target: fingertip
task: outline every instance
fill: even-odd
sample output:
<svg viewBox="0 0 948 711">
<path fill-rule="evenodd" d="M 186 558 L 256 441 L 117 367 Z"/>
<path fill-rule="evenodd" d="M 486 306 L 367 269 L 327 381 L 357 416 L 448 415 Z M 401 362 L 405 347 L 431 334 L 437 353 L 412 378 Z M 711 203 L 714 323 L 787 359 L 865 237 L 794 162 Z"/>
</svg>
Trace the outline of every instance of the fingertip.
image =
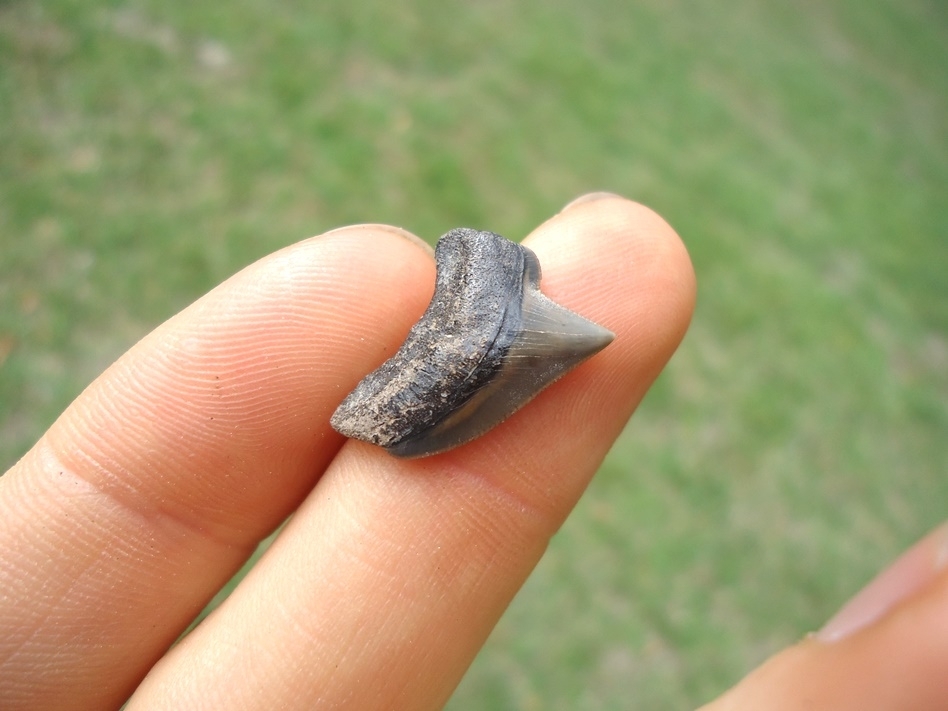
<svg viewBox="0 0 948 711">
<path fill-rule="evenodd" d="M 386 233 L 395 235 L 417 247 L 430 256 L 434 255 L 434 251 L 430 244 L 420 237 L 402 227 L 380 223 L 361 223 L 363 224 L 350 225 L 339 227 L 322 234 L 317 239 L 333 236 L 351 236 L 361 238 L 369 238 L 380 233 Z"/>
<path fill-rule="evenodd" d="M 623 197 L 615 193 L 607 191 L 595 191 L 583 194 L 572 200 L 563 207 L 558 214 L 562 214 L 575 207 L 602 200 L 615 199 L 624 199 Z"/>
<path fill-rule="evenodd" d="M 680 342 L 690 323 L 696 300 L 696 277 L 687 249 L 677 233 L 663 217 L 645 205 L 610 193 L 595 193 L 579 199 L 535 230 L 524 242 L 539 254 L 544 270 L 543 292 L 617 333 L 618 337 L 643 339 L 638 354 L 651 354 L 662 366 Z"/>
<path fill-rule="evenodd" d="M 559 213 L 541 225 L 524 241 L 532 247 L 545 250 L 545 241 L 553 242 L 552 254 L 548 259 L 557 259 L 557 253 L 563 254 L 563 261 L 580 262 L 579 255 L 585 257 L 594 252 L 602 256 L 593 263 L 598 270 L 605 270 L 610 262 L 619 266 L 635 260 L 636 277 L 664 280 L 679 293 L 684 306 L 693 305 L 695 290 L 695 273 L 685 244 L 675 230 L 660 214 L 643 204 L 612 193 L 601 192 L 585 195 L 571 203 Z"/>
<path fill-rule="evenodd" d="M 831 643 L 844 639 L 873 623 L 904 600 L 919 592 L 948 567 L 948 523 L 944 523 L 915 544 L 846 603 L 814 636 L 819 641 Z"/>
<path fill-rule="evenodd" d="M 776 711 L 809 708 L 825 708 L 840 711 L 887 711 L 891 709 L 911 709 L 915 711 L 939 711 L 947 707 L 948 693 L 948 573 L 943 564 L 947 528 L 943 525 L 916 544 L 861 592 L 836 616 L 823 630 L 774 655 L 719 698 L 704 707 L 702 711 L 737 711 L 766 708 Z"/>
</svg>

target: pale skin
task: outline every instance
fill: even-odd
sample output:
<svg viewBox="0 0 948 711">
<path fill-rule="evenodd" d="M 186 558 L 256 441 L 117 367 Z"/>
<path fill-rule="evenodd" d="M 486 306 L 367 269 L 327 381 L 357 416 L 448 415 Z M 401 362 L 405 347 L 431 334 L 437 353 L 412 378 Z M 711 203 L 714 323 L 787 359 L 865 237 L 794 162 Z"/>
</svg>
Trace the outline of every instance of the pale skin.
<svg viewBox="0 0 948 711">
<path fill-rule="evenodd" d="M 346 441 L 327 424 L 332 410 L 361 377 L 394 351 L 431 296 L 435 268 L 430 250 L 396 228 L 368 225 L 337 230 L 278 252 L 242 271 L 143 339 L 87 389 L 0 482 L 0 704 L 5 709 L 114 709 L 131 696 L 128 709 L 436 709 L 443 706 L 498 619 L 583 491 L 609 447 L 682 338 L 692 313 L 696 285 L 687 253 L 671 228 L 651 210 L 614 196 L 594 194 L 574 203 L 539 227 L 526 242 L 540 258 L 546 295 L 617 333 L 614 343 L 557 383 L 501 426 L 465 447 L 427 459 L 401 461 L 365 443 Z M 706 709 L 948 709 L 948 530 L 929 535 L 819 632 L 777 655 Z M 264 537 L 291 513 L 295 515 L 260 562 L 222 606 L 171 651 L 168 647 Z"/>
</svg>

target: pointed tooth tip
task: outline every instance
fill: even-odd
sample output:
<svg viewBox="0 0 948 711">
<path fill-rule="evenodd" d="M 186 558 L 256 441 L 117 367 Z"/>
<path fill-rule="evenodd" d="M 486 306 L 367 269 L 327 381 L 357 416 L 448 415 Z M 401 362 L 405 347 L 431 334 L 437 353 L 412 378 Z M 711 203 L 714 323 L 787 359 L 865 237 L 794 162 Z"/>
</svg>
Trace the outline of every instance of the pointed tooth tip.
<svg viewBox="0 0 948 711">
<path fill-rule="evenodd" d="M 557 340 L 562 345 L 569 345 L 580 351 L 587 352 L 591 355 L 604 348 L 616 338 L 614 333 L 590 321 L 583 324 L 573 323 L 569 331 L 562 332 Z"/>
<path fill-rule="evenodd" d="M 597 353 L 614 341 L 616 335 L 611 331 L 602 327 L 597 324 L 590 322 L 591 327 L 587 332 L 577 339 L 577 341 L 583 343 L 590 355 Z"/>
<path fill-rule="evenodd" d="M 602 332 L 603 346 L 604 347 L 614 341 L 617 335 L 611 330 L 601 326 L 597 325 Z"/>
<path fill-rule="evenodd" d="M 584 318 L 586 328 L 584 330 L 583 335 L 587 336 L 591 339 L 603 342 L 603 346 L 607 345 L 613 341 L 615 337 L 615 333 L 593 321 Z"/>
<path fill-rule="evenodd" d="M 574 339 L 576 343 L 585 345 L 589 350 L 590 354 L 597 352 L 610 344 L 615 338 L 615 333 L 599 324 L 584 317 L 576 315 L 576 318 L 572 320 L 570 324 L 571 328 L 570 336 Z"/>
<path fill-rule="evenodd" d="M 604 348 L 610 344 L 615 340 L 615 334 L 607 329 L 602 329 L 603 333 L 598 340 L 598 351 Z"/>
</svg>

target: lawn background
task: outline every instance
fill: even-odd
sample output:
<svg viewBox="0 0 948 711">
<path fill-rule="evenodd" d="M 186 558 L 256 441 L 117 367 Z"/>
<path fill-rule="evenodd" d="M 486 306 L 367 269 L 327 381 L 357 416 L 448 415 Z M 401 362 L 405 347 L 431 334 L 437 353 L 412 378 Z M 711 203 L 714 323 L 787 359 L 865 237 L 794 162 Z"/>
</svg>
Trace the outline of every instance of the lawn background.
<svg viewBox="0 0 948 711">
<path fill-rule="evenodd" d="M 454 696 L 449 709 L 681 709 L 709 699 L 770 653 L 820 626 L 844 600 L 903 548 L 945 518 L 948 415 L 948 6 L 936 0 L 665 2 L 331 2 L 326 3 L 0 1 L 0 465 L 12 464 L 81 389 L 138 338 L 238 269 L 281 246 L 344 223 L 389 221 L 432 240 L 451 227 L 468 224 L 520 238 L 577 194 L 600 188 L 619 192 L 658 209 L 683 236 L 697 268 L 700 296 L 692 330 Z"/>
</svg>

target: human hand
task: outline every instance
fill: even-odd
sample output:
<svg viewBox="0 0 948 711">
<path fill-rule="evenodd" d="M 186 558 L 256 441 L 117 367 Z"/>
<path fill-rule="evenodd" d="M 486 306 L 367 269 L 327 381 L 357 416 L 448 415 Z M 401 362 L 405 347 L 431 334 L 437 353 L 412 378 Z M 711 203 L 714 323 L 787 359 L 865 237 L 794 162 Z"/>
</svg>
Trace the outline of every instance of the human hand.
<svg viewBox="0 0 948 711">
<path fill-rule="evenodd" d="M 857 711 L 943 711 L 948 708 L 948 524 L 943 524 L 909 549 L 848 602 L 821 630 L 771 658 L 727 693 L 699 711 L 808 711 L 812 710 Z"/>
<path fill-rule="evenodd" d="M 683 336 L 693 307 L 694 281 L 687 255 L 671 229 L 650 211 L 620 199 L 605 196 L 575 204 L 537 229 L 529 241 L 544 267 L 543 289 L 550 297 L 616 332 L 616 341 L 494 431 L 462 448 L 429 459 L 404 461 L 359 442 L 346 442 L 328 426 L 329 414 L 360 378 L 393 352 L 429 298 L 435 270 L 428 251 L 392 228 L 368 226 L 344 228 L 288 248 L 247 268 L 149 335 L 90 386 L 0 483 L 0 696 L 6 709 L 115 708 L 135 691 L 127 708 L 437 708 L 445 702 L 493 626 L 578 498 L 610 445 Z M 271 547 L 227 601 L 173 649 L 167 648 L 261 540 L 292 512 L 296 513 Z M 732 695 L 721 708 L 750 708 Z"/>
<path fill-rule="evenodd" d="M 436 457 L 405 462 L 363 442 L 346 442 L 328 426 L 332 410 L 363 376 L 394 352 L 428 302 L 435 276 L 430 249 L 392 228 L 366 226 L 341 229 L 283 250 L 242 271 L 146 337 L 94 382 L 0 482 L 0 694 L 4 709 L 115 708 L 135 691 L 128 708 L 436 708 L 444 703 L 497 620 L 576 501 L 633 409 L 681 340 L 691 313 L 695 286 L 687 254 L 670 228 L 647 209 L 617 198 L 574 205 L 539 228 L 529 241 L 544 266 L 543 289 L 550 297 L 620 334 L 610 347 L 549 388 L 517 415 L 472 444 Z M 228 600 L 169 652 L 168 648 L 256 546 L 292 512 L 293 518 Z"/>
</svg>

